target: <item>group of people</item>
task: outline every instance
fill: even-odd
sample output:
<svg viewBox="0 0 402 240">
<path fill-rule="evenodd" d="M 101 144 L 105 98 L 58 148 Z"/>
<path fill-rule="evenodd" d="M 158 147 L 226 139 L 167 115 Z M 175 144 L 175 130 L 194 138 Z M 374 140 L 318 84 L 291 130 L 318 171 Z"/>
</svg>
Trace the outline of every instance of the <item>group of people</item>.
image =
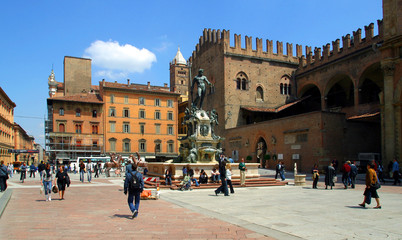
<svg viewBox="0 0 402 240">
<path fill-rule="evenodd" d="M 230 158 L 228 158 L 221 154 L 218 159 L 219 165 L 218 171 L 215 167 L 210 171 L 210 178 L 207 173 L 203 168 L 200 171 L 198 180 L 194 175 L 194 170 L 187 166 L 183 166 L 182 170 L 183 178 L 180 185 L 181 185 L 180 190 L 192 190 L 191 185 L 199 186 L 201 184 L 206 184 L 210 181 L 212 183 L 217 183 L 221 182 L 222 186 L 224 190 L 220 192 L 226 193 L 227 185 L 231 188 L 231 193 L 234 193 L 234 191 L 231 179 L 232 173 L 231 163 L 235 162 Z M 244 157 L 239 164 L 240 178 L 240 182 L 241 186 L 245 186 L 245 172 L 247 169 L 244 162 Z M 172 185 L 172 174 L 170 169 L 166 169 L 164 174 L 165 180 L 165 185 Z"/>
<path fill-rule="evenodd" d="M 59 192 L 59 200 L 64 200 L 64 196 L 66 188 L 70 186 L 71 181 L 69 176 L 63 165 L 59 165 L 58 171 L 56 171 L 56 173 L 54 177 L 53 176 L 53 172 L 51 169 L 51 164 L 49 163 L 43 164 L 43 161 L 41 164 L 43 168 L 42 172 L 41 170 L 40 172 L 41 180 L 42 180 L 41 184 L 43 187 L 46 201 L 52 201 L 51 195 L 53 188 L 53 184 L 56 188 L 57 187 L 55 192 Z"/>
<path fill-rule="evenodd" d="M 99 163 L 92 163 L 90 159 L 88 159 L 88 161 L 86 164 L 82 161 L 80 161 L 79 165 L 80 181 L 83 183 L 85 179 L 85 174 L 86 172 L 88 182 L 91 183 L 92 179 L 92 173 L 94 173 L 94 178 L 99 178 L 99 176 L 102 172 L 101 164 Z M 75 169 L 75 165 L 74 164 L 74 169 Z M 74 171 L 75 174 L 75 170 Z"/>
</svg>

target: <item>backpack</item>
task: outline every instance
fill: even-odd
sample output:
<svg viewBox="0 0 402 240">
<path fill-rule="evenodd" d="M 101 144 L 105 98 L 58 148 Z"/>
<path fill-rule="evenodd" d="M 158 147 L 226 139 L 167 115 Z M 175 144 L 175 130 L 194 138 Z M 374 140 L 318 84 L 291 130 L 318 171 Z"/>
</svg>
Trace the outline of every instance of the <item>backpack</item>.
<svg viewBox="0 0 402 240">
<path fill-rule="evenodd" d="M 141 181 L 139 177 L 137 172 L 132 170 L 131 175 L 132 176 L 129 182 L 129 190 L 132 191 L 137 191 L 141 189 Z"/>
</svg>

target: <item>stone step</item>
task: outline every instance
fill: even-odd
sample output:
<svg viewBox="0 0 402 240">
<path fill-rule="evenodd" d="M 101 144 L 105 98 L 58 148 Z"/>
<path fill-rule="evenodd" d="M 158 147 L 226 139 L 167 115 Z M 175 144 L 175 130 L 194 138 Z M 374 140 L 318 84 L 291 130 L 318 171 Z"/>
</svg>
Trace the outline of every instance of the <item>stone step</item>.
<svg viewBox="0 0 402 240">
<path fill-rule="evenodd" d="M 272 186 L 283 186 L 289 183 L 285 181 L 279 181 L 272 178 L 254 178 L 252 179 L 246 179 L 246 187 L 251 187 Z M 193 184 L 191 185 L 192 189 L 212 189 L 217 188 L 222 184 L 218 183 L 210 183 L 206 184 L 201 184 L 197 187 Z M 181 181 L 172 181 L 172 185 L 170 186 L 166 186 L 164 181 L 163 179 L 160 183 L 159 187 L 163 189 L 169 189 L 176 190 L 180 188 L 180 185 Z M 155 182 L 145 182 L 145 184 L 144 184 L 146 188 L 153 188 L 157 187 Z M 234 188 L 237 188 L 241 187 L 240 184 L 240 180 L 232 180 L 232 184 Z"/>
</svg>

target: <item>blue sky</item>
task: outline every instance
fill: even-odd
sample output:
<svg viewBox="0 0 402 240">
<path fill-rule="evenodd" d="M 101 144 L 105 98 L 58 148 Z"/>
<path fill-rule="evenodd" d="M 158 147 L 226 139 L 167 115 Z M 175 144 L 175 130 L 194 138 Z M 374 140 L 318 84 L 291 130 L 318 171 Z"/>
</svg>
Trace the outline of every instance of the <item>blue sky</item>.
<svg viewBox="0 0 402 240">
<path fill-rule="evenodd" d="M 15 121 L 44 146 L 44 137 L 43 119 L 46 114 L 46 99 L 48 95 L 47 80 L 53 66 L 57 81 L 63 82 L 63 56 L 86 57 L 92 58 L 92 84 L 96 85 L 104 78 L 108 81 L 126 82 L 127 77 L 134 83 L 145 84 L 150 81 L 152 85 L 162 85 L 169 82 L 169 63 L 174 57 L 179 46 L 186 60 L 190 57 L 204 28 L 230 30 L 233 46 L 233 34 L 241 34 L 244 43 L 244 36 L 252 36 L 254 46 L 256 37 L 286 43 L 300 44 L 304 46 L 320 47 L 356 30 L 365 26 L 375 22 L 375 36 L 378 31 L 376 20 L 382 19 L 382 0 L 339 0 L 335 1 L 323 0 L 246 0 L 164 1 L 109 0 L 27 1 L 0 1 L 0 85 L 17 106 L 15 110 Z"/>
</svg>

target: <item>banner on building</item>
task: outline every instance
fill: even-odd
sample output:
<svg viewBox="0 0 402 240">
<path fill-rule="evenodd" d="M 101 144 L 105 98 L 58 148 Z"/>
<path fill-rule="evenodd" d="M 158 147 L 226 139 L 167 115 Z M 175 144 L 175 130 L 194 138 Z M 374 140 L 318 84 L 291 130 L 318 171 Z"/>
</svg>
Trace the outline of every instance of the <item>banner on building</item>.
<svg viewBox="0 0 402 240">
<path fill-rule="evenodd" d="M 18 153 L 16 154 L 23 153 L 27 153 L 31 154 L 35 153 L 39 153 L 39 150 L 35 150 L 19 149 L 8 149 L 8 153 Z"/>
</svg>

